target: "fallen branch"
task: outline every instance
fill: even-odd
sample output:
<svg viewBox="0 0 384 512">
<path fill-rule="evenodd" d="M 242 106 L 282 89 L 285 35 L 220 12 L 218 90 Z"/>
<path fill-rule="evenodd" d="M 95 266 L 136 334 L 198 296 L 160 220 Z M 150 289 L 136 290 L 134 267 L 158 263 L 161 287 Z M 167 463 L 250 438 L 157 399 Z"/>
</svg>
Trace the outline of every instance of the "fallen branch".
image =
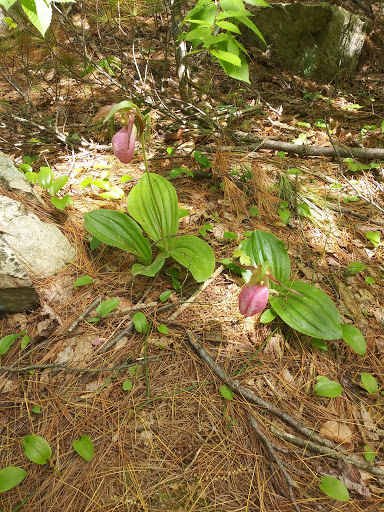
<svg viewBox="0 0 384 512">
<path fill-rule="evenodd" d="M 251 144 L 247 146 L 223 146 L 219 149 L 224 152 L 253 152 L 265 149 L 269 149 L 279 151 L 283 151 L 287 153 L 294 153 L 300 156 L 319 156 L 345 158 L 354 158 L 374 160 L 380 160 L 384 159 L 384 148 L 354 148 L 341 146 L 325 147 L 302 145 L 298 145 L 275 140 L 253 137 L 243 132 L 236 131 L 232 135 L 242 142 Z M 209 146 L 200 148 L 203 151 L 210 153 L 217 152 L 217 146 Z"/>
<path fill-rule="evenodd" d="M 333 451 L 329 451 L 329 449 L 307 440 L 281 430 L 281 429 L 271 426 L 270 430 L 275 436 L 280 438 L 305 450 L 308 450 L 314 453 L 321 454 L 333 459 L 349 463 L 356 467 L 365 471 L 377 477 L 382 478 L 384 477 L 384 471 L 371 465 L 371 464 L 358 459 L 354 456 L 349 455 L 345 453 L 341 453 Z M 383 481 L 381 485 L 384 485 Z"/>
<path fill-rule="evenodd" d="M 219 366 L 215 362 L 208 352 L 207 353 L 200 343 L 191 331 L 187 331 L 187 339 L 189 344 L 195 353 L 202 359 L 218 378 L 232 390 L 232 392 L 242 397 L 249 403 L 257 405 L 265 409 L 270 413 L 281 420 L 281 421 L 306 438 L 303 442 L 303 446 L 307 446 L 309 442 L 314 446 L 319 446 L 322 454 L 327 455 L 330 453 L 332 455 L 336 454 L 340 456 L 340 460 L 344 460 L 359 468 L 364 464 L 364 470 L 380 478 L 384 478 L 384 470 L 377 468 L 365 463 L 359 458 L 353 455 L 345 454 L 345 449 L 332 441 L 322 437 L 313 430 L 308 428 L 301 424 L 293 417 L 287 413 L 283 412 L 271 404 L 240 385 L 238 381 L 234 380 Z M 310 439 L 316 441 L 309 441 Z"/>
</svg>

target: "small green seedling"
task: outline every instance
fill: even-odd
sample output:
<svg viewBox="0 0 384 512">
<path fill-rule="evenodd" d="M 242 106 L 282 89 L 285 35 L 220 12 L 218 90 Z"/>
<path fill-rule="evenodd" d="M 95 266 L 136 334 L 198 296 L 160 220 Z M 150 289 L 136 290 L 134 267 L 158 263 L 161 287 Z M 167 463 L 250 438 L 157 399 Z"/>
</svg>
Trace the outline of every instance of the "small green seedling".
<svg viewBox="0 0 384 512">
<path fill-rule="evenodd" d="M 0 355 L 2 355 L 6 353 L 17 338 L 20 334 L 10 334 L 12 335 L 7 335 L 4 337 L 0 339 Z"/>
<path fill-rule="evenodd" d="M 312 345 L 317 348 L 324 351 L 328 351 L 328 348 L 326 344 L 323 340 L 319 339 L 312 339 L 311 342 Z"/>
<path fill-rule="evenodd" d="M 133 384 L 131 380 L 128 379 L 124 381 L 122 385 L 122 389 L 125 391 L 131 391 L 133 387 Z"/>
<path fill-rule="evenodd" d="M 193 155 L 195 160 L 198 162 L 203 169 L 206 169 L 212 166 L 212 164 L 208 159 L 206 155 L 202 154 L 202 152 L 200 151 L 195 151 Z"/>
<path fill-rule="evenodd" d="M 92 283 L 93 281 L 92 277 L 88 276 L 83 276 L 79 278 L 74 282 L 73 286 L 76 287 L 83 286 Z"/>
<path fill-rule="evenodd" d="M 213 230 L 213 226 L 209 223 L 205 223 L 199 230 L 200 235 L 203 237 L 205 237 L 207 233 L 207 231 L 211 231 Z"/>
<path fill-rule="evenodd" d="M 376 379 L 371 375 L 367 373 L 363 372 L 361 374 L 361 379 L 363 387 L 367 390 L 369 394 L 374 394 L 378 392 L 378 384 Z"/>
<path fill-rule="evenodd" d="M 48 442 L 43 438 L 37 435 L 30 435 L 23 438 L 23 445 L 25 454 L 28 459 L 38 464 L 43 465 L 47 463 L 48 459 L 50 459 L 52 455 L 52 451 L 50 446 Z"/>
<path fill-rule="evenodd" d="M 336 397 L 340 395 L 343 391 L 343 387 L 337 382 L 331 380 L 324 376 L 317 376 L 317 382 L 314 386 L 314 390 L 318 396 L 329 397 Z"/>
<path fill-rule="evenodd" d="M 169 290 L 162 292 L 159 297 L 160 301 L 163 303 L 167 301 L 172 293 L 172 290 Z"/>
<path fill-rule="evenodd" d="M 359 262 L 351 262 L 348 266 L 346 270 L 346 272 L 350 275 L 354 275 L 366 269 L 366 266 L 363 264 Z"/>
<path fill-rule="evenodd" d="M 94 455 L 94 447 L 92 442 L 90 438 L 86 435 L 82 435 L 80 439 L 81 440 L 75 440 L 73 443 L 73 447 L 76 452 L 84 459 L 88 462 L 89 462 L 93 459 Z"/>
<path fill-rule="evenodd" d="M 370 284 L 375 284 L 375 282 L 376 282 L 374 278 L 370 276 L 366 276 L 365 279 L 366 284 L 372 285 Z"/>
<path fill-rule="evenodd" d="M 167 326 L 164 324 L 160 324 L 157 328 L 160 333 L 167 335 L 169 334 L 169 330 Z"/>
<path fill-rule="evenodd" d="M 378 246 L 380 242 L 380 233 L 377 231 L 373 231 L 369 232 L 366 232 L 366 238 L 375 246 L 373 247 L 378 247 Z"/>
<path fill-rule="evenodd" d="M 343 483 L 339 479 L 332 477 L 328 476 L 324 476 L 321 480 L 319 487 L 326 495 L 336 500 L 346 502 L 350 500 L 349 492 Z"/>
<path fill-rule="evenodd" d="M 91 318 L 87 320 L 89 323 L 94 323 L 100 321 L 102 317 L 106 316 L 108 314 L 114 310 L 120 304 L 120 300 L 118 299 L 109 299 L 104 301 L 100 304 L 96 310 L 96 316 Z"/>
<path fill-rule="evenodd" d="M 169 175 L 171 179 L 179 176 L 183 174 L 188 175 L 186 176 L 194 177 L 194 175 L 193 171 L 191 171 L 184 167 L 179 167 L 181 168 L 176 168 L 171 171 Z"/>
<path fill-rule="evenodd" d="M 0 470 L 0 493 L 5 492 L 11 489 L 17 485 L 24 480 L 28 473 L 23 469 L 19 467 L 8 466 Z"/>
<path fill-rule="evenodd" d="M 234 240 L 238 238 L 238 235 L 232 232 L 226 232 L 223 234 L 223 238 L 227 239 Z"/>
<path fill-rule="evenodd" d="M 39 405 L 36 405 L 31 408 L 31 412 L 32 412 L 36 414 L 40 414 L 41 413 L 41 409 Z"/>
<path fill-rule="evenodd" d="M 140 333 L 143 332 L 147 332 L 148 328 L 148 324 L 146 316 L 141 312 L 136 312 L 133 316 L 132 320 L 136 330 Z"/>
<path fill-rule="evenodd" d="M 227 400 L 233 400 L 234 396 L 232 391 L 228 386 L 224 385 L 220 387 L 219 390 L 223 398 L 224 398 Z"/>
<path fill-rule="evenodd" d="M 375 453 L 369 445 L 365 445 L 364 448 L 364 458 L 369 462 L 373 462 L 375 459 L 376 455 Z"/>
</svg>

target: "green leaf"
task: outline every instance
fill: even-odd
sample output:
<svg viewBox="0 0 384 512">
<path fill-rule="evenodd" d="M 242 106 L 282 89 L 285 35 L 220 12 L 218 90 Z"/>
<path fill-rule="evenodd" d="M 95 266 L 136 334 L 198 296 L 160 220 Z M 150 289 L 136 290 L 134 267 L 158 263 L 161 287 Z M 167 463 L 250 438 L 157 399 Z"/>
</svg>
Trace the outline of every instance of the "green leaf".
<svg viewBox="0 0 384 512">
<path fill-rule="evenodd" d="M 157 256 L 153 262 L 149 265 L 145 266 L 140 264 L 134 264 L 131 269 L 132 275 L 145 275 L 151 277 L 155 276 L 157 273 L 163 266 L 168 253 L 161 252 Z"/>
<path fill-rule="evenodd" d="M 375 283 L 375 279 L 370 276 L 366 276 L 368 277 L 365 277 L 365 282 L 368 284 L 373 284 Z"/>
<path fill-rule="evenodd" d="M 349 492 L 343 483 L 338 479 L 333 477 L 327 476 L 323 476 L 319 485 L 319 488 L 328 496 L 337 500 L 341 501 L 346 502 L 350 500 Z"/>
<path fill-rule="evenodd" d="M 106 315 L 112 311 L 117 308 L 117 307 L 120 303 L 120 299 L 109 299 L 104 301 L 97 307 L 96 311 L 96 315 L 102 317 Z"/>
<path fill-rule="evenodd" d="M 96 179 L 92 181 L 92 185 L 97 186 L 95 187 L 101 188 L 108 191 L 111 189 L 111 184 L 110 186 L 109 180 L 97 179 Z"/>
<path fill-rule="evenodd" d="M 212 164 L 205 154 L 203 154 L 200 150 L 196 150 L 193 155 L 194 159 L 198 162 L 203 169 L 204 169 L 208 168 L 212 166 Z"/>
<path fill-rule="evenodd" d="M 8 466 L 0 470 L 0 493 L 5 492 L 11 489 L 20 483 L 27 476 L 27 472 L 23 469 L 19 467 Z"/>
<path fill-rule="evenodd" d="M 26 335 L 21 339 L 20 346 L 21 350 L 25 350 L 25 349 L 30 341 L 31 339 L 31 337 L 27 335 Z"/>
<path fill-rule="evenodd" d="M 132 102 L 128 100 L 124 100 L 118 104 L 113 106 L 109 112 L 105 117 L 105 121 L 107 121 L 113 117 L 119 110 L 126 111 L 135 110 L 137 115 L 141 117 L 141 116 L 140 112 L 137 106 Z"/>
<path fill-rule="evenodd" d="M 93 182 L 93 178 L 91 177 L 87 177 L 79 184 L 79 188 L 82 189 L 83 189 L 89 185 Z"/>
<path fill-rule="evenodd" d="M 186 209 L 178 209 L 178 214 L 179 220 L 182 218 L 187 216 L 190 215 L 190 211 Z"/>
<path fill-rule="evenodd" d="M 248 64 L 243 54 L 241 53 L 237 56 L 240 60 L 240 65 L 238 66 L 220 59 L 219 62 L 228 76 L 234 79 L 248 83 L 250 83 L 249 76 L 249 69 Z"/>
<path fill-rule="evenodd" d="M 33 171 L 33 170 L 32 166 L 28 163 L 24 163 L 19 165 L 18 169 L 22 171 L 23 173 Z"/>
<path fill-rule="evenodd" d="M 203 26 L 199 26 L 199 27 L 192 30 L 185 36 L 185 40 L 190 42 L 198 40 L 203 40 L 211 35 L 211 28 Z"/>
<path fill-rule="evenodd" d="M 167 335 L 169 334 L 169 330 L 167 326 L 164 324 L 159 324 L 157 328 L 160 333 Z"/>
<path fill-rule="evenodd" d="M 220 6 L 223 11 L 228 11 L 245 10 L 245 8 L 244 4 L 242 0 L 220 0 Z"/>
<path fill-rule="evenodd" d="M 130 192 L 127 199 L 127 206 L 130 214 L 142 227 L 149 237 L 157 243 L 164 237 L 170 237 L 177 234 L 179 222 L 178 213 L 178 204 L 176 192 L 174 188 L 166 179 L 159 175 L 151 173 L 149 182 L 147 173 L 143 175 L 139 183 Z M 164 238 L 164 248 L 167 248 L 172 238 Z"/>
<path fill-rule="evenodd" d="M 38 464 L 43 465 L 47 463 L 47 459 L 50 459 L 52 455 L 52 451 L 50 446 L 48 442 L 43 438 L 37 435 L 30 435 L 23 438 L 23 445 L 25 454 L 29 460 Z"/>
<path fill-rule="evenodd" d="M 64 187 L 67 182 L 69 178 L 68 176 L 62 176 L 57 179 L 49 186 L 48 190 L 50 194 L 50 195 L 54 196 L 55 195 Z"/>
<path fill-rule="evenodd" d="M 361 380 L 364 387 L 370 394 L 374 394 L 378 392 L 378 384 L 376 379 L 371 375 L 367 373 L 363 372 L 361 374 Z"/>
<path fill-rule="evenodd" d="M 133 384 L 131 380 L 127 379 L 128 380 L 125 380 L 122 386 L 123 390 L 126 391 L 131 391 L 133 387 Z"/>
<path fill-rule="evenodd" d="M 237 239 L 238 237 L 238 235 L 232 232 L 226 232 L 223 234 L 223 238 L 228 239 Z"/>
<path fill-rule="evenodd" d="M 278 297 L 270 297 L 270 303 L 275 312 L 291 327 L 304 334 L 317 338 L 328 340 L 333 340 L 340 339 L 343 335 L 338 311 L 335 305 L 328 295 L 321 290 L 310 284 L 301 282 L 294 281 L 282 283 L 285 286 L 296 291 L 301 295 L 279 289 L 281 293 Z"/>
<path fill-rule="evenodd" d="M 256 266 L 267 261 L 269 262 L 272 273 L 275 278 L 281 282 L 289 280 L 291 269 L 289 256 L 284 244 L 281 240 L 271 233 L 266 232 L 259 230 L 255 230 L 249 238 L 240 243 L 240 248 L 250 259 L 252 265 Z M 272 282 L 269 287 L 273 288 L 277 288 Z"/>
<path fill-rule="evenodd" d="M 33 25 L 38 29 L 40 33 L 44 36 L 47 30 L 50 25 L 52 17 L 52 10 L 51 6 L 44 0 L 22 0 L 21 5 L 28 18 Z"/>
<path fill-rule="evenodd" d="M 364 448 L 364 458 L 369 462 L 373 462 L 376 456 L 375 452 L 372 449 L 369 445 L 365 445 Z"/>
<path fill-rule="evenodd" d="M 226 30 L 237 33 L 237 34 L 241 34 L 241 32 L 239 28 L 237 26 L 230 22 L 226 21 L 218 21 L 216 24 L 216 25 L 225 30 Z"/>
<path fill-rule="evenodd" d="M 102 244 L 103 242 L 99 240 L 95 237 L 90 241 L 90 248 L 92 251 Z"/>
<path fill-rule="evenodd" d="M 81 286 L 89 284 L 93 282 L 93 280 L 91 276 L 82 276 L 75 281 L 73 285 L 74 287 Z"/>
<path fill-rule="evenodd" d="M 18 0 L 0 0 L 0 5 L 4 7 L 5 10 L 9 10 L 12 5 Z"/>
<path fill-rule="evenodd" d="M 148 240 L 144 238 L 142 231 L 136 222 L 125 214 L 117 211 L 100 209 L 89 212 L 84 214 L 84 220 L 86 229 L 99 240 L 107 244 L 135 254 L 144 264 L 149 265 L 152 257 L 152 251 Z"/>
<path fill-rule="evenodd" d="M 244 0 L 246 4 L 253 5 L 251 6 L 266 7 L 270 7 L 270 5 L 264 0 Z"/>
<path fill-rule="evenodd" d="M 323 340 L 314 338 L 316 339 L 314 339 L 311 340 L 312 345 L 319 349 L 324 351 L 328 351 L 328 348 L 326 344 Z"/>
<path fill-rule="evenodd" d="M 350 275 L 355 275 L 355 274 L 364 270 L 365 270 L 366 266 L 364 264 L 357 262 L 351 262 L 347 268 L 346 270 L 347 270 Z"/>
<path fill-rule="evenodd" d="M 374 246 L 376 247 L 379 245 L 380 241 L 380 233 L 377 231 L 373 231 L 371 232 L 366 232 L 366 238 L 370 241 L 371 241 Z"/>
<path fill-rule="evenodd" d="M 76 452 L 83 458 L 88 462 L 92 460 L 94 456 L 94 447 L 91 439 L 86 435 L 82 435 L 80 439 L 81 440 L 75 440 L 73 443 L 73 447 Z"/>
<path fill-rule="evenodd" d="M 263 312 L 259 320 L 260 323 L 268 323 L 272 321 L 276 318 L 277 315 L 276 314 L 272 309 L 268 309 Z"/>
<path fill-rule="evenodd" d="M 2 355 L 6 353 L 9 349 L 18 336 L 18 334 L 10 334 L 12 335 L 7 335 L 4 337 L 0 339 L 0 355 Z"/>
<path fill-rule="evenodd" d="M 213 49 L 209 51 L 211 54 L 221 61 L 224 61 L 229 63 L 235 66 L 240 67 L 241 65 L 241 61 L 240 57 L 231 53 L 221 50 L 215 50 Z"/>
<path fill-rule="evenodd" d="M 116 199 L 120 199 L 120 198 L 124 197 L 125 193 L 124 190 L 119 187 L 115 185 L 111 187 L 111 188 L 108 192 L 102 193 L 101 192 L 100 197 Z"/>
<path fill-rule="evenodd" d="M 357 353 L 361 355 L 364 355 L 366 351 L 366 342 L 360 330 L 355 327 L 351 325 L 344 324 L 340 327 L 342 327 L 342 337 L 345 342 Z"/>
<path fill-rule="evenodd" d="M 128 175 L 130 174 L 125 174 L 127 175 L 122 176 L 120 181 L 121 183 L 122 184 L 132 179 L 132 176 Z"/>
<path fill-rule="evenodd" d="M 41 410 L 40 406 L 36 405 L 31 408 L 31 412 L 35 413 L 36 414 L 40 414 Z"/>
<path fill-rule="evenodd" d="M 37 181 L 40 186 L 45 189 L 49 188 L 52 182 L 54 175 L 52 170 L 48 167 L 41 167 L 39 172 L 37 175 Z"/>
<path fill-rule="evenodd" d="M 139 333 L 142 332 L 146 332 L 148 328 L 148 325 L 146 316 L 141 312 L 136 312 L 133 316 L 132 320 L 136 329 Z"/>
<path fill-rule="evenodd" d="M 188 269 L 196 281 L 202 282 L 208 279 L 213 273 L 215 265 L 215 257 L 212 248 L 203 240 L 193 235 L 185 235 L 175 238 L 171 238 L 169 241 L 169 253 L 176 261 Z"/>
<path fill-rule="evenodd" d="M 169 290 L 162 292 L 159 297 L 160 301 L 163 303 L 167 301 L 172 293 L 172 290 Z"/>
<path fill-rule="evenodd" d="M 237 19 L 251 30 L 263 41 L 266 46 L 267 44 L 261 32 L 260 31 L 252 21 L 247 17 L 243 16 L 242 18 L 238 17 Z"/>
<path fill-rule="evenodd" d="M 219 388 L 219 390 L 220 392 L 223 397 L 224 398 L 228 400 L 233 400 L 234 396 L 232 391 L 228 386 L 224 385 Z"/>
<path fill-rule="evenodd" d="M 57 208 L 61 210 L 64 210 L 67 205 L 69 205 L 73 204 L 74 200 L 73 199 L 70 195 L 66 194 L 65 196 L 61 198 L 57 197 L 51 197 L 51 201 L 53 205 Z"/>
<path fill-rule="evenodd" d="M 285 225 L 288 225 L 290 217 L 290 212 L 288 209 L 284 209 L 282 210 L 278 210 L 278 213 L 282 221 Z"/>
<path fill-rule="evenodd" d="M 317 376 L 317 382 L 314 386 L 314 390 L 318 396 L 331 397 L 336 397 L 340 395 L 343 391 L 342 386 L 338 382 L 330 380 L 324 376 Z"/>
<path fill-rule="evenodd" d="M 297 210 L 298 214 L 304 217 L 309 217 L 311 216 L 311 212 L 307 204 L 306 203 L 302 203 L 297 205 Z"/>
</svg>

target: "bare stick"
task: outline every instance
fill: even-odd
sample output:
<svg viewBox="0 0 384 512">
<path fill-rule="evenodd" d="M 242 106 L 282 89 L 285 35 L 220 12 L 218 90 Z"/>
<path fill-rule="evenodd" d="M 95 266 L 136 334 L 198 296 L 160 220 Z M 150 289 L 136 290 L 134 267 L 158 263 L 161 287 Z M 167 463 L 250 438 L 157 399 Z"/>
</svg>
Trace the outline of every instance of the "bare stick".
<svg viewBox="0 0 384 512">
<path fill-rule="evenodd" d="M 102 295 L 93 301 L 86 309 L 71 325 L 66 331 L 67 333 L 71 333 L 78 325 L 96 306 L 100 304 L 104 294 L 102 294 Z"/>
<path fill-rule="evenodd" d="M 300 511 L 295 499 L 293 491 L 295 485 L 291 477 L 285 469 L 281 460 L 277 454 L 274 446 L 268 439 L 259 427 L 255 418 L 249 415 L 247 418 L 250 424 L 263 444 L 266 451 L 270 460 L 275 462 L 283 475 L 286 481 L 291 501 L 296 511 Z"/>
<path fill-rule="evenodd" d="M 281 430 L 281 429 L 271 426 L 270 429 L 274 435 L 294 445 L 318 454 L 324 455 L 333 459 L 347 462 L 358 468 L 363 470 L 379 478 L 384 478 L 384 471 L 370 464 L 345 453 L 341 453 L 331 450 L 331 452 L 328 448 L 308 440 L 300 438 L 294 435 Z"/>
<path fill-rule="evenodd" d="M 190 304 L 194 302 L 199 295 L 211 284 L 214 279 L 220 275 L 224 268 L 222 264 L 212 275 L 210 279 L 201 284 L 194 294 L 193 294 L 170 316 L 169 321 L 174 321 Z"/>
</svg>

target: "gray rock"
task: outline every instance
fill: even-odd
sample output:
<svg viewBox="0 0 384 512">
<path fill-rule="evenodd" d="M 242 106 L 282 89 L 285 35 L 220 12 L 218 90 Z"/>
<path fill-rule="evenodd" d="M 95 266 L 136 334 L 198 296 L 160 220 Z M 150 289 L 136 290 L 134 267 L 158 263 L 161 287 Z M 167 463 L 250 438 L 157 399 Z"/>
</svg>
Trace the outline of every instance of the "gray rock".
<svg viewBox="0 0 384 512">
<path fill-rule="evenodd" d="M 43 222 L 33 213 L 29 211 L 23 204 L 8 197 L 0 196 L 0 225 L 6 226 L 6 232 L 2 234 L 2 238 L 17 256 L 19 260 L 23 262 L 27 269 L 29 274 L 33 276 L 44 277 L 52 276 L 69 262 L 75 258 L 76 252 L 62 233 L 54 224 Z"/>
<path fill-rule="evenodd" d="M 12 160 L 6 155 L 0 151 L 0 187 L 7 191 L 16 193 L 21 196 L 35 203 L 44 203 L 40 196 L 33 188 L 23 173 L 19 172 L 14 165 Z"/>
<path fill-rule="evenodd" d="M 303 76 L 323 82 L 328 82 L 339 76 L 348 75 L 356 71 L 360 54 L 365 40 L 365 26 L 363 21 L 355 15 L 341 7 L 325 3 L 319 4 L 295 4 L 274 4 L 269 8 L 263 8 L 255 9 L 255 15 L 251 18 L 263 35 L 268 45 L 268 53 L 272 61 L 280 64 L 283 68 L 288 69 Z M 247 29 L 242 30 L 246 46 L 256 47 L 263 51 L 267 49 L 264 43 L 252 32 Z"/>
<path fill-rule="evenodd" d="M 35 309 L 39 303 L 39 298 L 32 281 L 34 277 L 45 278 L 53 275 L 75 258 L 76 252 L 62 233 L 54 224 L 43 222 L 22 203 L 16 200 L 1 194 L 1 188 L 25 199 L 37 203 L 42 202 L 22 173 L 15 168 L 11 160 L 4 154 L 0 152 L 0 316 L 5 313 L 16 313 Z"/>
</svg>

